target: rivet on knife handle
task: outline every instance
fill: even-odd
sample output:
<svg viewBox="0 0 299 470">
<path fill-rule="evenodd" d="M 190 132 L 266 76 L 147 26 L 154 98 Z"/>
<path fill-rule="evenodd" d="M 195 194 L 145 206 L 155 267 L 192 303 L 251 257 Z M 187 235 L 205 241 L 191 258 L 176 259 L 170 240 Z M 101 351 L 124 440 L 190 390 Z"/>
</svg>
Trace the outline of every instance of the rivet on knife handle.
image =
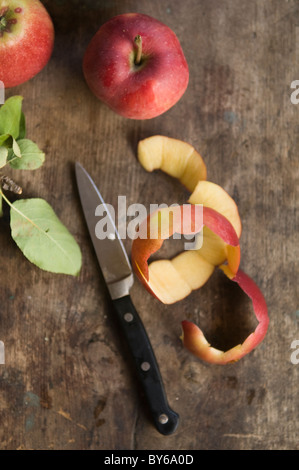
<svg viewBox="0 0 299 470">
<path fill-rule="evenodd" d="M 120 325 L 127 341 L 135 363 L 138 375 L 150 408 L 156 428 L 161 434 L 166 435 L 172 434 L 176 430 L 179 420 L 179 415 L 171 409 L 168 403 L 158 365 L 148 336 L 141 320 L 133 304 L 129 295 L 113 301 Z"/>
</svg>

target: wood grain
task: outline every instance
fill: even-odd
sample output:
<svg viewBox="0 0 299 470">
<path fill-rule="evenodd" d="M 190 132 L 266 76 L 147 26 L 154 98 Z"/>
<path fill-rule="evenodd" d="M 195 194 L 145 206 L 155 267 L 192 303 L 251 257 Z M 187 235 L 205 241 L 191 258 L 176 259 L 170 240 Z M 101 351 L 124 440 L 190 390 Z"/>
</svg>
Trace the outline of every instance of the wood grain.
<svg viewBox="0 0 299 470">
<path fill-rule="evenodd" d="M 60 218 L 75 236 L 83 251 L 83 267 L 78 279 L 42 272 L 27 261 L 11 239 L 7 209 L 0 223 L 1 277 L 0 302 L 0 339 L 5 343 L 6 363 L 0 366 L 0 449 L 186 449 L 298 449 L 298 366 L 290 362 L 292 340 L 299 339 L 298 258 L 298 193 L 299 107 L 290 102 L 290 83 L 299 77 L 296 31 L 299 27 L 299 6 L 296 1 L 266 0 L 203 0 L 135 1 L 131 0 L 87 1 L 55 0 L 44 2 L 53 18 L 56 34 L 53 56 L 45 69 L 31 81 L 7 92 L 7 97 L 17 93 L 23 96 L 29 138 L 35 140 L 46 153 L 46 164 L 34 173 L 14 172 L 27 197 L 43 197 L 51 204 Z M 147 174 L 135 160 L 138 140 L 154 134 L 168 135 L 192 143 L 205 159 L 208 170 L 208 179 L 223 186 L 237 201 L 243 224 L 241 266 L 258 284 L 268 300 L 270 327 L 264 343 L 238 363 L 226 366 L 212 366 L 198 361 L 183 349 L 180 340 L 180 323 L 185 317 L 201 325 L 210 340 L 224 349 L 243 340 L 252 328 L 252 310 L 248 300 L 218 272 L 203 288 L 173 306 L 164 306 L 154 299 L 136 282 L 132 290 L 132 298 L 144 322 L 158 358 L 170 404 L 181 416 L 180 427 L 174 435 L 163 438 L 154 428 L 110 311 L 111 307 L 90 243 L 82 215 L 74 179 L 74 161 L 80 161 L 95 179 L 107 203 L 117 204 L 117 195 L 125 195 L 128 203 L 169 203 L 186 201 L 188 194 L 178 182 L 159 172 Z M 181 101 L 164 115 L 149 121 L 131 121 L 116 115 L 92 96 L 83 79 L 81 65 L 85 47 L 101 24 L 114 15 L 136 10 L 154 16 L 172 28 L 179 37 L 190 68 L 190 84 Z M 130 253 L 130 240 L 125 246 Z"/>
</svg>

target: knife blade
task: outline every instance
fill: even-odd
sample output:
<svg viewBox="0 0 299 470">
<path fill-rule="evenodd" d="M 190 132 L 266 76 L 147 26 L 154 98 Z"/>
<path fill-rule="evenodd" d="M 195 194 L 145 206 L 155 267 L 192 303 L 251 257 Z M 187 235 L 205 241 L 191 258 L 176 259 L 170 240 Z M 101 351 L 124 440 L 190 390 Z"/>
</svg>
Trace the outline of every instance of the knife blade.
<svg viewBox="0 0 299 470">
<path fill-rule="evenodd" d="M 137 373 L 150 409 L 155 427 L 162 435 L 169 435 L 176 431 L 179 420 L 179 415 L 171 409 L 168 403 L 159 367 L 147 333 L 141 319 L 134 306 L 130 296 L 130 290 L 135 280 L 130 262 L 109 210 L 93 180 L 81 164 L 77 162 L 75 166 L 76 179 L 80 198 L 83 211 L 96 256 L 106 283 L 121 330 L 125 337 L 136 366 Z M 109 220 L 105 227 L 105 237 L 98 235 L 96 229 L 99 215 L 103 215 L 104 211 Z"/>
</svg>

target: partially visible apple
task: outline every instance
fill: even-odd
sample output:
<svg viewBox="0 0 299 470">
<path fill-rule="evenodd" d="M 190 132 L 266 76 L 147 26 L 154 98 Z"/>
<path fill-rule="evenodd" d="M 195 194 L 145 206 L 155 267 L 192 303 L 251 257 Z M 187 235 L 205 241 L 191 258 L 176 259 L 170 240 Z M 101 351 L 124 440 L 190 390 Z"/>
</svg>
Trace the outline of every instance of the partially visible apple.
<svg viewBox="0 0 299 470">
<path fill-rule="evenodd" d="M 25 82 L 35 76 L 48 62 L 52 53 L 54 41 L 54 29 L 52 21 L 48 13 L 45 8 L 39 0 L 0 0 L 0 79 L 4 84 L 5 88 L 10 88 Z"/>
<path fill-rule="evenodd" d="M 147 15 L 136 13 L 129 13 L 114 17 L 104 24 L 93 37 L 86 50 L 83 62 L 83 70 L 86 81 L 92 92 L 118 114 L 131 119 L 148 119 L 156 117 L 171 108 L 183 95 L 187 87 L 189 79 L 189 72 L 186 60 L 177 36 L 169 27 L 157 20 Z"/>
</svg>

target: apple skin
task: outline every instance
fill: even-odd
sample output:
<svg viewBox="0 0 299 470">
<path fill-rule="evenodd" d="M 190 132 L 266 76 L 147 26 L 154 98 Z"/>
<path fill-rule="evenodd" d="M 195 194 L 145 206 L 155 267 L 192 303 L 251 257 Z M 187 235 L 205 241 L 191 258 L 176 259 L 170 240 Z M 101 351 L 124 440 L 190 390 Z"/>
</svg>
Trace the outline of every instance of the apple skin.
<svg viewBox="0 0 299 470">
<path fill-rule="evenodd" d="M 53 50 L 54 40 L 54 29 L 52 21 L 47 11 L 39 0 L 0 0 L 0 17 L 7 26 L 0 26 L 0 79 L 4 84 L 5 88 L 13 87 L 21 84 L 32 78 L 43 69 L 50 59 Z"/>
<path fill-rule="evenodd" d="M 191 322 L 186 320 L 182 322 L 183 333 L 181 338 L 185 347 L 193 354 L 204 361 L 215 364 L 229 364 L 237 361 L 249 353 L 261 343 L 265 337 L 268 329 L 269 321 L 268 310 L 265 298 L 260 290 L 253 280 L 240 269 L 235 275 L 228 270 L 226 266 L 221 268 L 224 272 L 232 281 L 236 282 L 239 286 L 251 300 L 256 318 L 259 323 L 254 331 L 246 338 L 244 342 L 226 351 L 219 350 L 211 346 L 206 339 L 202 331 L 198 326 Z"/>
<path fill-rule="evenodd" d="M 199 274 L 193 271 L 187 283 L 191 289 L 184 290 L 183 296 L 176 286 L 170 287 L 169 282 L 173 277 L 167 268 L 175 268 L 177 281 L 182 282 L 186 281 L 184 274 L 181 269 L 178 272 L 175 265 L 165 267 L 165 263 L 156 273 L 160 279 L 160 284 L 164 285 L 166 289 L 171 290 L 167 299 L 160 296 L 152 288 L 148 263 L 149 258 L 160 249 L 164 241 L 175 233 L 190 234 L 199 232 L 203 226 L 207 226 L 209 229 L 220 237 L 226 245 L 227 265 L 223 268 L 228 276 L 234 276 L 238 272 L 240 261 L 240 248 L 238 236 L 230 222 L 222 215 L 211 208 L 193 205 L 185 206 L 186 205 L 160 209 L 150 214 L 147 219 L 141 223 L 139 230 L 142 235 L 141 237 L 136 237 L 133 241 L 131 255 L 132 265 L 136 275 L 147 290 L 156 298 L 165 303 L 170 304 L 182 299 L 191 293 L 192 288 L 190 281 L 196 285 L 196 279 L 191 279 Z M 186 251 L 181 254 L 184 258 L 180 266 L 184 264 L 188 265 L 189 256 L 190 252 Z M 151 236 L 151 226 L 159 227 L 160 231 L 157 235 Z M 190 216 L 192 221 L 191 231 L 187 221 Z M 180 255 L 171 260 L 175 262 Z M 202 208 L 202 225 L 200 214 Z M 168 218 L 170 213 L 172 214 L 172 219 Z M 154 261 L 153 263 L 160 263 L 160 261 Z M 198 263 L 194 259 L 192 263 Z M 191 215 L 187 211 L 191 211 Z"/>
<path fill-rule="evenodd" d="M 188 85 L 189 77 L 188 66 L 178 38 L 170 28 L 159 21 L 147 15 L 136 13 L 127 13 L 111 19 L 101 27 L 92 39 L 86 50 L 83 61 L 83 72 L 87 83 L 92 92 L 115 112 L 127 118 L 144 120 L 153 118 L 163 113 L 172 107 L 183 95 Z M 138 34 L 142 39 L 142 56 L 140 65 L 135 65 L 135 59 L 137 52 L 137 47 L 134 40 Z"/>
</svg>

